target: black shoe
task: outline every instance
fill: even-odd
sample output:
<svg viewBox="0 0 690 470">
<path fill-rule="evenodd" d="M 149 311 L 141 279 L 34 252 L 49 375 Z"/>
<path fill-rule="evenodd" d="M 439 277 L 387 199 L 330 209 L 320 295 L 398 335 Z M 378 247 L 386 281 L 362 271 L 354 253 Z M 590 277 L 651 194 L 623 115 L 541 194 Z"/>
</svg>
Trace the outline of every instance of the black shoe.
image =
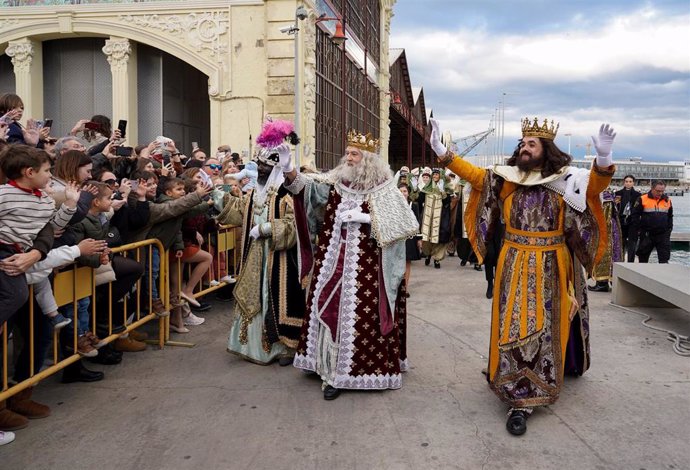
<svg viewBox="0 0 690 470">
<path fill-rule="evenodd" d="M 430 256 L 425 259 L 425 265 L 428 266 L 429 266 L 431 261 L 431 257 Z"/>
<path fill-rule="evenodd" d="M 408 292 L 406 292 L 405 295 L 406 298 L 410 298 L 410 293 Z"/>
<path fill-rule="evenodd" d="M 434 268 L 436 269 L 440 269 L 441 265 L 440 266 L 440 262 L 435 260 L 434 263 Z"/>
<path fill-rule="evenodd" d="M 199 301 L 201 302 L 198 303 L 201 304 L 197 307 L 190 304 L 190 307 L 193 312 L 204 312 L 210 310 L 212 307 L 212 305 L 208 303 Z"/>
<path fill-rule="evenodd" d="M 294 360 L 294 356 L 283 356 L 279 357 L 278 362 L 281 367 L 284 367 L 292 365 Z"/>
<path fill-rule="evenodd" d="M 218 289 L 215 299 L 222 302 L 229 302 L 233 300 L 233 294 L 234 284 L 223 287 L 224 288 Z"/>
<path fill-rule="evenodd" d="M 489 284 L 487 288 L 486 294 L 486 298 L 488 299 L 492 299 L 493 295 L 493 284 Z"/>
<path fill-rule="evenodd" d="M 451 252 L 453 253 L 448 253 L 448 256 L 453 257 L 455 256 L 455 252 Z"/>
<path fill-rule="evenodd" d="M 79 361 L 76 363 L 71 365 L 64 369 L 61 383 L 87 382 L 93 382 L 103 380 L 104 376 L 103 372 L 89 370 Z"/>
<path fill-rule="evenodd" d="M 475 263 L 474 266 L 474 270 L 478 271 L 482 271 L 482 269 L 481 265 Z"/>
<path fill-rule="evenodd" d="M 123 353 L 115 350 L 110 347 L 110 345 L 106 345 L 99 349 L 96 357 L 89 359 L 92 362 L 105 365 L 114 365 L 119 364 L 122 360 Z"/>
<path fill-rule="evenodd" d="M 323 392 L 324 398 L 326 400 L 334 400 L 340 395 L 341 391 L 342 390 L 333 387 L 329 385 L 327 385 Z"/>
<path fill-rule="evenodd" d="M 594 286 L 588 286 L 588 290 L 594 292 L 609 292 L 609 288 L 608 285 L 602 285 L 598 284 Z"/>
<path fill-rule="evenodd" d="M 506 423 L 506 427 L 509 433 L 516 435 L 521 435 L 526 432 L 527 428 L 526 424 L 528 416 L 526 412 L 522 410 L 513 410 L 510 414 Z"/>
<path fill-rule="evenodd" d="M 461 260 L 461 266 L 466 266 L 467 262 L 467 260 Z"/>
</svg>

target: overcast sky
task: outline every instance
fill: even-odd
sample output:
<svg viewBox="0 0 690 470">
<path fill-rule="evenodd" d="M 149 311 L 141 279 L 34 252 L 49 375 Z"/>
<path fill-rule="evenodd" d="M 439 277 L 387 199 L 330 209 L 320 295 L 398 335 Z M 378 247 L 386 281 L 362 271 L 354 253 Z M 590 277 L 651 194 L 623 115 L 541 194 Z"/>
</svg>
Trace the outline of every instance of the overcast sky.
<svg viewBox="0 0 690 470">
<path fill-rule="evenodd" d="M 690 156 L 690 0 L 645 1 L 629 0 L 397 0 L 391 30 L 391 47 L 405 48 L 413 88 L 423 86 L 427 112 L 433 111 L 443 130 L 449 130 L 455 138 L 487 130 L 499 102 L 505 92 L 505 150 L 510 154 L 520 135 L 520 119 L 525 116 L 554 119 L 561 122 L 556 144 L 567 152 L 569 139 L 563 134 L 571 133 L 571 153 L 578 159 L 585 154 L 585 145 L 602 122 L 611 122 L 618 133 L 613 158 L 639 156 L 647 160 L 682 160 Z"/>
</svg>

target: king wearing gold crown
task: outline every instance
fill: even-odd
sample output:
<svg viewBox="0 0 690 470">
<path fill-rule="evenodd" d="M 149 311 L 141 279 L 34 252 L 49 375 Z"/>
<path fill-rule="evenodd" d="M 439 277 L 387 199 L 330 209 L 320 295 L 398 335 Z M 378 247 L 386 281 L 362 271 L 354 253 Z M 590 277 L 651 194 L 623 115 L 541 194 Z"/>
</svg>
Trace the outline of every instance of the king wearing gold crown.
<svg viewBox="0 0 690 470">
<path fill-rule="evenodd" d="M 525 433 L 527 419 L 536 407 L 553 404 L 560 394 L 564 375 L 581 375 L 589 368 L 589 315 L 585 279 L 607 248 L 607 229 L 599 194 L 609 185 L 615 169 L 612 163 L 611 151 L 615 133 L 608 125 L 602 125 L 593 142 L 598 156 L 590 170 L 570 167 L 571 156 L 561 151 L 553 142 L 559 127 L 552 121 L 525 118 L 522 122 L 522 138 L 506 164 L 486 169 L 477 167 L 448 151 L 441 142 L 438 122 L 432 119 L 431 145 L 442 164 L 472 185 L 472 190 L 464 218 L 467 235 L 481 263 L 502 218 L 505 224 L 505 234 L 496 266 L 496 293 L 488 292 L 487 297 L 493 295 L 491 330 L 487 378 L 492 391 L 510 407 L 506 427 L 511 434 L 518 435 Z"/>
<path fill-rule="evenodd" d="M 308 288 L 307 311 L 294 364 L 298 368 L 317 373 L 321 377 L 324 400 L 332 400 L 338 397 L 342 389 L 396 389 L 402 386 L 402 373 L 407 367 L 405 342 L 406 300 L 403 278 L 405 270 L 405 241 L 417 234 L 419 229 L 417 219 L 397 187 L 389 166 L 378 155 L 379 141 L 370 135 L 349 131 L 345 154 L 336 168 L 325 174 L 300 174 L 293 168 L 289 151 L 280 152 L 280 165 L 285 175 L 287 189 L 294 194 L 301 282 Z"/>
</svg>

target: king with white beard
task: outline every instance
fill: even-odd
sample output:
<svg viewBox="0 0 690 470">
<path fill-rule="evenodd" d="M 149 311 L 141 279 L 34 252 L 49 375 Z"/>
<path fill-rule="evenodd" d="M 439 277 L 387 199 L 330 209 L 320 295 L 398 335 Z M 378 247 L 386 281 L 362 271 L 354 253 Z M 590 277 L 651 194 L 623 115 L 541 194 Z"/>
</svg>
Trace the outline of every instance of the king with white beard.
<svg viewBox="0 0 690 470">
<path fill-rule="evenodd" d="M 350 130 L 344 157 L 338 167 L 324 175 L 298 174 L 292 165 L 289 151 L 280 151 L 280 163 L 285 174 L 287 189 L 295 195 L 295 218 L 298 234 L 300 277 L 304 287 L 308 286 L 307 311 L 294 363 L 296 367 L 319 374 L 323 381 L 324 399 L 336 399 L 342 389 L 396 389 L 402 386 L 401 374 L 407 367 L 405 344 L 405 323 L 406 309 L 403 278 L 405 270 L 405 240 L 418 233 L 418 222 L 396 185 L 390 167 L 377 156 L 378 141 Z"/>
</svg>

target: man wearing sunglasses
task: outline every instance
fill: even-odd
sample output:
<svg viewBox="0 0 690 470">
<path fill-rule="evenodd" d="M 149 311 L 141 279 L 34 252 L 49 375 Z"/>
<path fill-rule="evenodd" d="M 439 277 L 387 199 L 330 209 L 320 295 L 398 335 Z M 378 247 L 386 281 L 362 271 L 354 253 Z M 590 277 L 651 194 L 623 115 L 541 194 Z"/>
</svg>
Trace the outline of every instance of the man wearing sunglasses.
<svg viewBox="0 0 690 470">
<path fill-rule="evenodd" d="M 204 163 L 202 170 L 212 179 L 219 177 L 221 172 L 222 168 L 220 161 L 214 158 L 208 158 Z"/>
</svg>

